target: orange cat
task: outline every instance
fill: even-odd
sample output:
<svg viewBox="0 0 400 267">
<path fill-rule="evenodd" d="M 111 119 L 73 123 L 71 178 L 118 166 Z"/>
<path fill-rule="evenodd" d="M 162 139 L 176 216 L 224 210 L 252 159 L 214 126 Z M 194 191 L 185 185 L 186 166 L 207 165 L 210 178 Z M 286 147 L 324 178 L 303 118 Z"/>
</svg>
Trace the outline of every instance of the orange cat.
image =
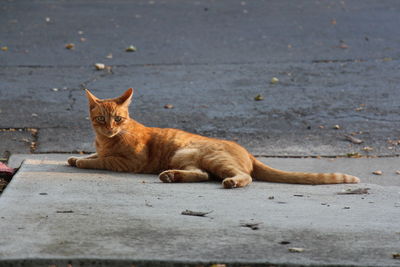
<svg viewBox="0 0 400 267">
<path fill-rule="evenodd" d="M 359 183 L 359 178 L 350 175 L 337 173 L 316 173 L 286 172 L 268 167 L 258 160 L 245 149 L 236 143 L 229 141 L 210 138 L 175 129 L 146 127 L 129 117 L 128 107 L 131 101 L 133 91 L 131 87 L 121 96 L 117 98 L 100 100 L 87 90 L 86 91 L 89 102 L 90 116 L 96 135 L 96 153 L 87 157 L 80 158 L 72 157 L 68 159 L 68 163 L 79 168 L 113 170 L 111 171 L 159 174 L 159 178 L 164 182 L 197 182 L 209 180 L 211 176 L 222 180 L 223 188 L 230 188 L 247 186 L 253 179 L 271 182 L 310 184 Z"/>
</svg>

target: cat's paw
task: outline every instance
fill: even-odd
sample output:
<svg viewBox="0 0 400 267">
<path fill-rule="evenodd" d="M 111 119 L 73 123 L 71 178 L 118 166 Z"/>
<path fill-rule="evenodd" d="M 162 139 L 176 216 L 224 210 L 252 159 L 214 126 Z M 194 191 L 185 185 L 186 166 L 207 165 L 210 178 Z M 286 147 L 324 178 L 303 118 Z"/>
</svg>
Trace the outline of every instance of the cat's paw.
<svg viewBox="0 0 400 267">
<path fill-rule="evenodd" d="M 67 161 L 70 166 L 72 166 L 76 167 L 76 163 L 78 159 L 79 158 L 73 157 L 69 157 Z"/>
<path fill-rule="evenodd" d="M 160 172 L 159 178 L 162 182 L 167 183 L 179 182 L 179 176 L 177 172 L 169 170 L 168 170 L 161 173 Z"/>
<path fill-rule="evenodd" d="M 223 180 L 222 184 L 224 188 L 229 189 L 238 187 L 238 183 L 234 180 L 236 179 L 231 178 L 227 178 Z"/>
<path fill-rule="evenodd" d="M 75 166 L 79 168 L 86 168 L 84 167 L 85 161 L 85 159 L 79 158 L 78 158 L 75 163 L 76 164 Z"/>
</svg>

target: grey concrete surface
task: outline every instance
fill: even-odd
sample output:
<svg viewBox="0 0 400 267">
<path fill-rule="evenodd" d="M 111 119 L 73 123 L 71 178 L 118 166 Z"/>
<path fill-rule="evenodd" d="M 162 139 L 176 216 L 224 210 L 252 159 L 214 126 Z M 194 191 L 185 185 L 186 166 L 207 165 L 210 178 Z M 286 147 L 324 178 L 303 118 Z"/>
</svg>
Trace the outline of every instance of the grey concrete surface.
<svg viewBox="0 0 400 267">
<path fill-rule="evenodd" d="M 0 198 L 0 266 L 132 266 L 208 266 L 213 263 L 226 263 L 233 266 L 305 266 L 400 266 L 399 260 L 392 259 L 392 253 L 400 253 L 400 208 L 399 167 L 400 122 L 398 118 L 400 38 L 398 33 L 400 2 L 395 0 L 313 1 L 248 1 L 124 0 L 62 1 L 10 0 L 0 2 L 0 156 L 3 161 L 12 154 L 9 165 L 19 167 L 23 159 L 28 159 Z M 288 170 L 321 171 L 344 171 L 359 176 L 364 183 L 357 185 L 306 186 L 259 183 L 237 190 L 222 190 L 218 182 L 195 184 L 162 184 L 153 176 L 79 170 L 64 165 L 67 154 L 57 155 L 47 153 L 94 152 L 92 131 L 89 124 L 84 88 L 88 88 L 99 97 L 114 97 L 130 87 L 136 89 L 131 111 L 132 117 L 149 126 L 174 127 L 205 135 L 235 140 L 257 155 L 272 156 L 336 156 L 354 152 L 379 158 L 292 159 L 264 158 L 271 166 Z M 369 195 L 337 195 L 338 192 L 361 187 L 371 188 Z M 203 218 L 180 215 L 184 209 L 213 212 Z M 344 136 L 351 133 L 365 142 L 359 145 L 345 141 Z M 241 223 L 260 223 L 258 230 L 241 227 Z M 93 63 L 103 63 L 110 67 L 103 71 L 95 71 Z M 127 45 L 136 45 L 137 53 L 124 52 Z M 303 253 L 289 253 L 291 247 L 305 248 Z M 66 43 L 75 43 L 74 50 L 65 49 Z M 264 97 L 264 101 L 253 101 L 258 93 Z M 270 84 L 271 77 L 279 78 L 279 84 Z M 374 170 L 383 170 L 383 176 L 372 175 Z M 164 109 L 164 104 L 172 104 L 174 109 Z"/>
<path fill-rule="evenodd" d="M 136 90 L 132 113 L 136 119 L 150 126 L 175 127 L 207 135 L 236 140 L 258 155 L 279 156 L 341 155 L 355 151 L 365 155 L 364 146 L 373 147 L 369 155 L 399 156 L 398 142 L 400 125 L 397 113 L 399 100 L 399 53 L 400 43 L 398 31 L 400 2 L 396 1 L 302 1 L 295 4 L 291 1 L 187 1 L 183 0 L 163 1 L 88 1 L 78 0 L 63 2 L 21 0 L 0 2 L 0 47 L 7 47 L 9 51 L 0 51 L 0 129 L 32 127 L 39 130 L 35 141 L 35 153 L 86 151 L 93 151 L 92 141 L 93 135 L 87 120 L 86 101 L 82 89 L 88 88 L 101 97 L 112 97 L 133 86 Z M 343 136 L 355 131 L 366 143 L 357 146 L 343 140 Z M 1 152 L 26 153 L 25 147 L 10 142 Z M 92 65 L 98 62 L 111 66 L 111 71 L 96 71 Z M 127 53 L 124 49 L 131 44 L 137 47 L 137 52 Z M 280 83 L 273 85 L 269 84 L 271 77 L 279 77 Z M 75 50 L 65 49 L 65 43 L 75 43 Z M 264 101 L 253 101 L 257 93 L 264 96 Z M 173 104 L 175 109 L 165 110 L 164 104 Z M 338 132 L 331 128 L 336 124 L 342 128 Z M 111 53 L 113 58 L 106 58 Z"/>
<path fill-rule="evenodd" d="M 283 169 L 345 171 L 360 176 L 363 183 L 319 186 L 291 185 L 256 182 L 245 188 L 225 191 L 218 182 L 179 184 L 163 184 L 153 175 L 140 175 L 93 170 L 82 170 L 64 165 L 68 155 L 36 155 L 27 159 L 0 199 L 0 227 L 5 230 L 0 241 L 0 265 L 25 263 L 31 266 L 47 264 L 82 266 L 126 266 L 131 263 L 140 266 L 177 266 L 218 263 L 239 266 L 262 266 L 256 264 L 269 264 L 275 266 L 399 266 L 399 261 L 392 258 L 392 254 L 400 252 L 399 220 L 400 216 L 400 176 L 394 173 L 400 159 L 338 159 L 333 161 L 328 159 L 261 159 L 272 166 Z M 347 189 L 370 188 L 368 195 L 337 195 Z M 184 216 L 180 213 L 186 209 L 197 211 L 213 211 L 205 217 Z M 254 230 L 240 225 L 248 223 L 257 223 L 260 229 Z M 25 155 L 11 157 L 11 162 L 16 166 Z M 374 176 L 370 172 L 379 168 L 385 172 L 382 176 Z M 288 252 L 293 246 L 305 249 L 300 253 Z"/>
</svg>

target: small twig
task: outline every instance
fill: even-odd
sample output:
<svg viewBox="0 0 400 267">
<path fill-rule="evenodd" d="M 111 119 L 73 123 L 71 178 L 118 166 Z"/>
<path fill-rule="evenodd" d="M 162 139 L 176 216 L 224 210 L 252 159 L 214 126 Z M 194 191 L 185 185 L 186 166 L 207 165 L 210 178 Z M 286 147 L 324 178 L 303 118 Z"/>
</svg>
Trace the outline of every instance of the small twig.
<svg viewBox="0 0 400 267">
<path fill-rule="evenodd" d="M 204 217 L 208 214 L 214 211 L 203 212 L 197 211 L 186 210 L 181 212 L 181 215 L 196 216 Z"/>
<path fill-rule="evenodd" d="M 360 144 L 364 142 L 363 140 L 357 138 L 350 135 L 345 135 L 346 140 L 347 140 L 355 144 Z"/>
<path fill-rule="evenodd" d="M 348 190 L 344 192 L 339 192 L 336 194 L 341 195 L 358 194 L 369 194 L 369 192 L 367 192 L 371 189 L 369 188 L 357 188 L 359 189 L 349 190 Z"/>
<path fill-rule="evenodd" d="M 240 226 L 245 227 L 251 228 L 253 230 L 258 230 L 261 223 L 241 223 Z"/>
<path fill-rule="evenodd" d="M 73 211 L 71 210 L 60 210 L 56 211 L 56 213 L 73 213 Z"/>
</svg>

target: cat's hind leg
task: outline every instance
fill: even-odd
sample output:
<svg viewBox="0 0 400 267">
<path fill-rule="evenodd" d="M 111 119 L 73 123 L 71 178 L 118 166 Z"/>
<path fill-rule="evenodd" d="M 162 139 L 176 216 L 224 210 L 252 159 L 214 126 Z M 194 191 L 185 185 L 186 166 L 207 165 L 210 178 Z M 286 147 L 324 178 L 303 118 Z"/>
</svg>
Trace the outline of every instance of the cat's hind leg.
<svg viewBox="0 0 400 267">
<path fill-rule="evenodd" d="M 249 174 L 243 173 L 239 173 L 239 174 L 223 179 L 222 183 L 223 187 L 229 189 L 239 187 L 243 187 L 247 185 L 252 182 L 252 178 Z"/>
<path fill-rule="evenodd" d="M 188 182 L 198 182 L 205 181 L 209 180 L 209 175 L 208 173 L 201 170 L 193 167 L 194 168 L 185 168 L 185 170 L 173 169 L 164 171 L 159 175 L 159 179 L 164 182 L 167 183 Z"/>
</svg>

